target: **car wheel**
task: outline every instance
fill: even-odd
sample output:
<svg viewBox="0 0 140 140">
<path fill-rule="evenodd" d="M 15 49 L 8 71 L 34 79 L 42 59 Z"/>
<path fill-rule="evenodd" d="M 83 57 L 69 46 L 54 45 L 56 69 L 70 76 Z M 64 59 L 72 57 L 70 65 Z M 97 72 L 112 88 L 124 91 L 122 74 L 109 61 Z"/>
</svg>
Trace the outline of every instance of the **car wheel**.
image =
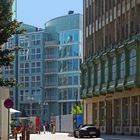
<svg viewBox="0 0 140 140">
<path fill-rule="evenodd" d="M 83 134 L 79 133 L 79 138 L 83 138 L 84 137 Z"/>
<path fill-rule="evenodd" d="M 77 138 L 78 138 L 76 131 L 74 133 L 74 137 Z"/>
<path fill-rule="evenodd" d="M 79 138 L 78 137 L 75 133 L 74 136 L 75 138 Z"/>
<path fill-rule="evenodd" d="M 100 137 L 100 132 L 98 132 L 97 134 L 96 132 L 96 137 Z"/>
</svg>

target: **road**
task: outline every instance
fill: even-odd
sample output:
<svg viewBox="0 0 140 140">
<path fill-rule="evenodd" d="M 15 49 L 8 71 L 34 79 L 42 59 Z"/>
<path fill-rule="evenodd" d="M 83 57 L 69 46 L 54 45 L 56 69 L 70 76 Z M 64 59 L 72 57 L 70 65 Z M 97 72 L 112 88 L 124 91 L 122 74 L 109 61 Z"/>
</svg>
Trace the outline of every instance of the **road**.
<svg viewBox="0 0 140 140">
<path fill-rule="evenodd" d="M 38 134 L 31 134 L 30 136 L 30 140 L 140 140 L 140 136 L 134 137 L 136 136 L 126 136 L 110 135 L 102 135 L 101 138 L 76 138 L 68 136 L 68 134 L 66 133 L 58 133 L 52 134 L 49 132 L 45 133 L 44 135 L 44 133 Z M 19 138 L 17 139 L 19 140 Z"/>
</svg>

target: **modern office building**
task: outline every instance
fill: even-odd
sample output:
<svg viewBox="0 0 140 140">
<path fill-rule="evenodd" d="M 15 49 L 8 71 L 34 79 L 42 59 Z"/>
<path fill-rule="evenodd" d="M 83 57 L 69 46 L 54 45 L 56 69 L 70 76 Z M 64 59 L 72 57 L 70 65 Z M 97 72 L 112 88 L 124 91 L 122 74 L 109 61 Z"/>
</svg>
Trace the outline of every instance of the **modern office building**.
<svg viewBox="0 0 140 140">
<path fill-rule="evenodd" d="M 4 75 L 5 79 L 15 78 L 21 86 L 10 89 L 10 93 L 11 97 L 13 97 L 16 109 L 21 111 L 25 111 L 27 116 L 37 115 L 41 117 L 42 121 L 45 120 L 50 121 L 51 118 L 58 115 L 70 114 L 73 106 L 80 101 L 80 64 L 82 61 L 82 57 L 83 52 L 82 47 L 82 15 L 72 13 L 65 16 L 55 18 L 45 23 L 45 30 L 40 30 L 35 27 L 23 24 L 21 28 L 27 30 L 26 34 L 15 36 L 9 39 L 8 43 L 6 44 L 8 48 L 14 46 L 17 44 L 24 48 L 15 54 L 16 58 L 14 65 L 5 69 Z"/>
<path fill-rule="evenodd" d="M 75 103 L 80 101 L 80 64 L 82 61 L 82 15 L 78 14 L 70 14 L 70 12 L 67 16 L 58 17 L 49 21 L 45 23 L 45 31 L 47 34 L 47 39 L 45 43 L 44 50 L 44 83 L 43 87 L 45 87 L 44 92 L 46 93 L 45 100 L 44 102 L 48 101 L 48 110 L 49 112 L 45 115 L 53 116 L 60 115 L 71 114 L 72 108 L 75 104 Z"/>
<path fill-rule="evenodd" d="M 140 69 L 140 0 L 84 0 L 84 61 L 81 67 L 82 74 L 81 77 L 82 86 L 81 91 L 81 96 L 84 100 L 84 123 L 92 123 L 100 127 L 102 133 L 123 134 L 131 134 L 140 135 Z"/>
<path fill-rule="evenodd" d="M 23 24 L 21 28 L 26 30 L 27 32 L 26 33 L 22 35 L 14 36 L 10 38 L 6 45 L 6 47 L 11 48 L 15 46 L 17 43 L 17 45 L 22 47 L 23 48 L 19 51 L 15 53 L 16 59 L 12 66 L 8 66 L 5 70 L 4 73 L 4 77 L 5 79 L 16 78 L 17 82 L 21 85 L 18 87 L 11 88 L 10 92 L 10 96 L 14 99 L 14 104 L 15 108 L 22 111 L 24 110 L 25 111 L 27 116 L 38 115 L 40 116 L 42 112 L 41 111 L 42 94 L 41 95 L 42 89 L 40 88 L 42 85 L 42 72 L 43 74 L 42 67 L 42 61 L 43 55 L 42 57 L 43 47 L 43 40 L 44 34 L 43 30 L 39 30 L 36 27 Z"/>
</svg>

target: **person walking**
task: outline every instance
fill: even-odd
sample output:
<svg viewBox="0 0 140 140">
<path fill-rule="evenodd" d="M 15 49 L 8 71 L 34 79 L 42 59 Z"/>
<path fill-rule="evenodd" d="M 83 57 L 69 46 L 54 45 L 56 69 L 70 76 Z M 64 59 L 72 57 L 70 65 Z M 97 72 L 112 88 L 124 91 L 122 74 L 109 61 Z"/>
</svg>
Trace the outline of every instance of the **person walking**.
<svg viewBox="0 0 140 140">
<path fill-rule="evenodd" d="M 45 135 L 46 129 L 46 122 L 44 122 L 43 125 L 43 131 Z"/>
</svg>

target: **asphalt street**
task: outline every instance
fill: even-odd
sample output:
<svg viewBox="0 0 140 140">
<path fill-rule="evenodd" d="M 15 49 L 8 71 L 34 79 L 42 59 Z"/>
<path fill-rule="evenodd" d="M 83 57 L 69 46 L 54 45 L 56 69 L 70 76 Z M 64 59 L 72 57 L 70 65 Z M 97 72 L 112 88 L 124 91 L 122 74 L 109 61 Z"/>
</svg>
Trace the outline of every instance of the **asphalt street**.
<svg viewBox="0 0 140 140">
<path fill-rule="evenodd" d="M 30 136 L 30 140 L 81 140 L 79 139 L 84 140 L 140 140 L 140 136 L 126 136 L 110 135 L 101 135 L 101 137 L 99 138 L 76 138 L 68 136 L 68 133 L 59 133 L 51 134 L 50 132 L 46 132 L 44 135 L 43 131 L 41 134 L 31 134 Z M 18 140 L 19 140 L 19 136 L 18 135 Z M 11 138 L 10 140 L 12 140 Z"/>
</svg>

